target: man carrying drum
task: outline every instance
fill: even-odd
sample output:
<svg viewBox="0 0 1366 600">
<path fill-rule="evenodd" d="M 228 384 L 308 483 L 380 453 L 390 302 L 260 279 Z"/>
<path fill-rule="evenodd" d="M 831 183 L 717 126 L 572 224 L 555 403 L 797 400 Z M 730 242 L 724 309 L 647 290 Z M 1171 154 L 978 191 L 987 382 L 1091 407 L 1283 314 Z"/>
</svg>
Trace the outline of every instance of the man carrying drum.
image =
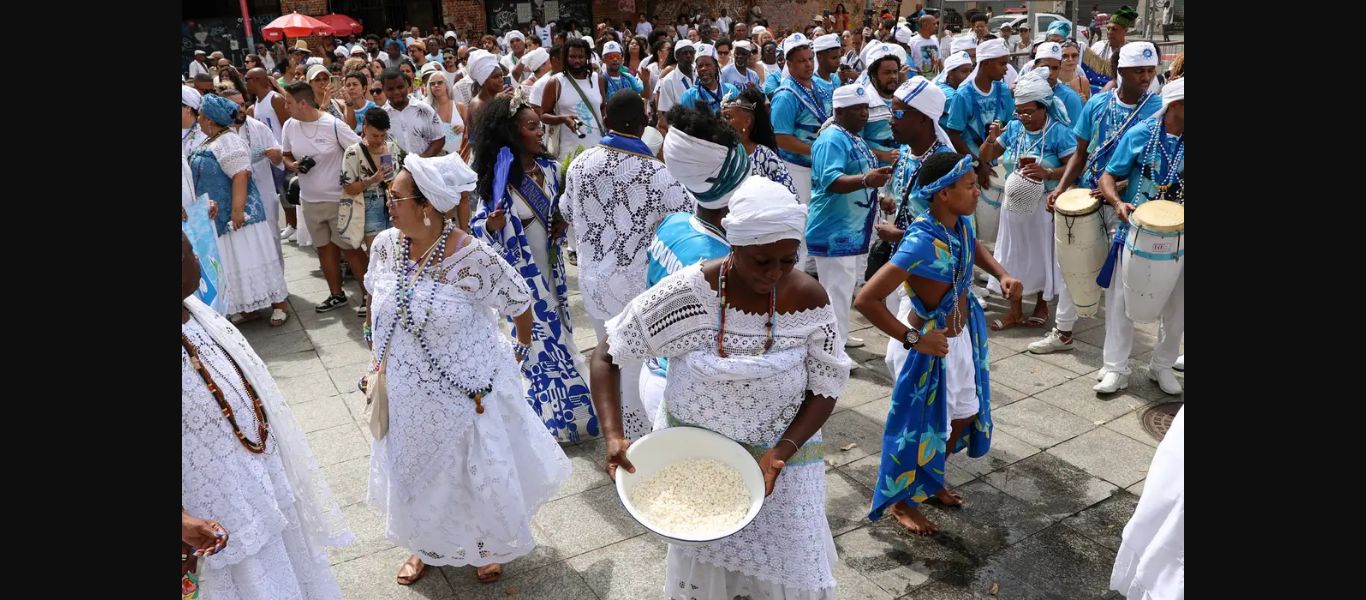
<svg viewBox="0 0 1366 600">
<path fill-rule="evenodd" d="M 1158 53 L 1149 42 L 1135 42 L 1122 47 L 1119 66 L 1120 86 L 1095 95 L 1084 106 L 1080 115 L 1074 117 L 1074 133 L 1077 139 L 1077 149 L 1070 157 L 1058 186 L 1048 196 L 1048 210 L 1052 211 L 1059 196 L 1076 185 L 1092 189 L 1092 196 L 1101 198 L 1098 181 L 1111 155 L 1124 133 L 1159 109 L 1160 100 L 1147 91 L 1158 63 Z M 1059 296 L 1055 328 L 1042 339 L 1028 345 L 1030 353 L 1039 354 L 1073 350 L 1072 331 L 1078 317 L 1076 306 L 1067 286 L 1063 284 Z M 1112 209 L 1107 205 L 1101 208 L 1108 228 L 1113 230 L 1117 222 Z"/>
<path fill-rule="evenodd" d="M 1116 235 L 1116 240 L 1124 240 L 1133 210 L 1150 200 L 1167 200 L 1182 203 L 1184 199 L 1184 78 L 1166 84 L 1162 92 L 1162 108 L 1153 116 L 1132 127 L 1120 140 L 1100 180 L 1100 188 L 1106 200 L 1125 224 Z M 1106 293 L 1106 332 L 1101 383 L 1093 388 L 1097 392 L 1110 393 L 1127 387 L 1134 326 L 1126 313 L 1124 285 L 1120 283 L 1117 266 Z M 1172 291 L 1161 306 L 1158 342 L 1152 353 L 1149 375 L 1167 394 L 1176 395 L 1183 391 L 1172 370 L 1177 357 L 1184 328 L 1184 258 L 1177 261 L 1179 267 Z M 1128 187 L 1121 193 L 1116 183 L 1120 180 L 1128 180 Z"/>
</svg>

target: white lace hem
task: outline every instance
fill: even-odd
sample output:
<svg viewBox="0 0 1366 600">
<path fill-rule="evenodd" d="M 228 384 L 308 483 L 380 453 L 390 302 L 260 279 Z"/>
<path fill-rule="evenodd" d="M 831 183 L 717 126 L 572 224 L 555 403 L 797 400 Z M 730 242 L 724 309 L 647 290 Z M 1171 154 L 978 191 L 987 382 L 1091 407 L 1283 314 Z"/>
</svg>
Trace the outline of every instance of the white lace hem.
<svg viewBox="0 0 1366 600">
<path fill-rule="evenodd" d="M 219 247 L 227 282 L 228 314 L 254 311 L 266 308 L 275 303 L 287 300 L 288 292 L 282 265 L 279 260 L 279 241 L 268 222 L 262 221 L 218 237 Z"/>
</svg>

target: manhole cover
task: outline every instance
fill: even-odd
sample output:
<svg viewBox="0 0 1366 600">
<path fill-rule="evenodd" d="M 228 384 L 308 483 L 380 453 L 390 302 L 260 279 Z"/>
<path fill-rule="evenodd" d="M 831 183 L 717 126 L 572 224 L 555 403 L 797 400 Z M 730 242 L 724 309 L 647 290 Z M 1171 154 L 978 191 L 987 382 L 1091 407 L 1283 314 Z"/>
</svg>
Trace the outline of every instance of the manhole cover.
<svg viewBox="0 0 1366 600">
<path fill-rule="evenodd" d="M 1154 406 L 1146 410 L 1142 416 L 1142 425 L 1145 431 L 1160 442 L 1165 436 L 1183 403 L 1177 402 L 1170 402 Z"/>
</svg>

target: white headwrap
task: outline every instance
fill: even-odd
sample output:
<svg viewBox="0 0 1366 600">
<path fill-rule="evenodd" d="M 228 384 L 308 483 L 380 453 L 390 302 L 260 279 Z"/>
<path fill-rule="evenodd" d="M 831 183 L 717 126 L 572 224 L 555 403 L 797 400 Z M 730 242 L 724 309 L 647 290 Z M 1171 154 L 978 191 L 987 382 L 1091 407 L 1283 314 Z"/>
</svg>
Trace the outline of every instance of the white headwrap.
<svg viewBox="0 0 1366 600">
<path fill-rule="evenodd" d="M 1131 42 L 1126 44 L 1120 49 L 1119 68 L 1157 66 L 1159 62 L 1159 57 L 1153 45 L 1148 42 Z"/>
<path fill-rule="evenodd" d="M 1160 121 L 1171 103 L 1184 100 L 1184 92 L 1185 76 L 1171 81 L 1170 81 L 1163 86 L 1161 91 L 1162 107 L 1154 114 L 1154 118 Z"/>
<path fill-rule="evenodd" d="M 763 33 L 767 33 L 768 31 L 763 25 L 757 25 L 750 29 L 751 36 L 756 36 Z"/>
<path fill-rule="evenodd" d="M 450 154 L 438 157 L 426 158 L 415 154 L 407 156 L 402 167 L 409 172 L 422 195 L 429 200 L 439 212 L 448 213 L 460 203 L 461 193 L 474 190 L 476 186 L 477 176 L 465 163 L 459 154 Z"/>
<path fill-rule="evenodd" d="M 673 50 L 676 53 L 685 48 L 694 48 L 693 43 L 689 39 L 681 38 L 675 42 Z"/>
<path fill-rule="evenodd" d="M 685 187 L 701 207 L 714 209 L 726 207 L 737 188 L 748 176 L 750 165 L 743 146 L 739 144 L 731 148 L 689 135 L 680 128 L 672 127 L 663 141 L 664 162 L 671 175 Z"/>
<path fill-rule="evenodd" d="M 944 66 L 943 70 L 936 78 L 935 82 L 946 82 L 948 73 L 962 66 L 974 64 L 971 56 L 965 51 L 956 51 L 944 60 Z"/>
<path fill-rule="evenodd" d="M 904 82 L 895 92 L 894 96 L 917 111 L 927 116 L 933 122 L 937 138 L 947 146 L 952 148 L 954 144 L 939 124 L 939 119 L 944 113 L 946 101 L 946 94 L 936 85 L 922 76 L 916 75 Z"/>
<path fill-rule="evenodd" d="M 520 59 L 521 64 L 527 69 L 534 72 L 546 63 L 550 58 L 549 52 L 542 47 L 527 53 Z"/>
<path fill-rule="evenodd" d="M 864 87 L 857 84 L 847 84 L 836 89 L 833 94 L 833 100 L 832 104 L 834 109 L 851 107 L 859 105 L 868 105 L 870 99 Z"/>
<path fill-rule="evenodd" d="M 976 52 L 976 58 L 978 63 L 983 61 L 1006 56 L 1009 54 L 1004 41 L 999 38 L 993 38 L 978 45 Z"/>
<path fill-rule="evenodd" d="M 508 32 L 505 36 L 505 41 L 509 44 L 515 39 L 525 41 L 525 35 L 521 31 L 517 30 L 513 30 Z"/>
<path fill-rule="evenodd" d="M 306 59 L 305 64 L 310 66 L 315 65 L 323 65 L 323 59 L 320 57 L 313 56 L 315 57 L 310 57 Z"/>
<path fill-rule="evenodd" d="M 663 146 L 664 139 L 661 133 L 653 126 L 646 126 L 641 136 L 641 140 L 647 145 L 653 155 L 658 157 Z"/>
<path fill-rule="evenodd" d="M 469 71 L 473 81 L 476 87 L 482 86 L 499 65 L 499 60 L 497 56 L 483 49 L 475 49 L 469 53 L 468 59 Z"/>
<path fill-rule="evenodd" d="M 909 44 L 913 36 L 913 33 L 909 27 L 902 25 L 895 29 L 894 37 L 897 42 L 903 44 Z"/>
<path fill-rule="evenodd" d="M 182 86 L 182 104 L 188 105 L 196 111 L 200 110 L 203 98 L 200 92 L 192 87 Z"/>
<path fill-rule="evenodd" d="M 807 206 L 799 203 L 796 197 L 783 185 L 763 177 L 751 176 L 746 179 L 732 195 L 729 213 L 721 222 L 731 247 L 762 245 L 789 239 L 804 241 L 807 217 Z"/>
<path fill-rule="evenodd" d="M 1043 102 L 1048 105 L 1048 100 L 1053 96 L 1053 91 L 1047 80 L 1049 72 L 1049 67 L 1041 67 L 1023 74 L 1016 82 L 1013 92 L 1015 102 L 1017 106 L 1034 102 Z"/>
<path fill-rule="evenodd" d="M 614 41 L 610 41 L 603 45 L 602 56 L 604 56 L 615 53 L 618 54 L 622 54 L 623 52 L 620 44 Z"/>
<path fill-rule="evenodd" d="M 818 52 L 830 49 L 834 49 L 842 47 L 842 40 L 840 34 L 830 33 L 815 38 L 813 45 L 813 51 Z"/>
<path fill-rule="evenodd" d="M 732 46 L 735 48 L 743 48 L 754 52 L 754 45 L 750 42 L 746 40 L 742 39 L 734 42 Z"/>
<path fill-rule="evenodd" d="M 951 46 L 951 53 L 964 52 L 969 49 L 976 49 L 978 46 L 975 35 L 971 34 L 966 34 L 953 39 Z"/>
</svg>

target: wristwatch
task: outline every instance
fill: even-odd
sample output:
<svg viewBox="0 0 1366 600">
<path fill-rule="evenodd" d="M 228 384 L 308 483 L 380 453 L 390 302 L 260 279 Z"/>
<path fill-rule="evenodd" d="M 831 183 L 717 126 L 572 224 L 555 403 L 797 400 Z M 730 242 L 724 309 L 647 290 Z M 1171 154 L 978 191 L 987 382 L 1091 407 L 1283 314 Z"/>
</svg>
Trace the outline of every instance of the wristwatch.
<svg viewBox="0 0 1366 600">
<path fill-rule="evenodd" d="M 920 332 L 914 328 L 910 328 L 906 333 L 902 343 L 905 349 L 909 350 L 920 340 Z"/>
</svg>

